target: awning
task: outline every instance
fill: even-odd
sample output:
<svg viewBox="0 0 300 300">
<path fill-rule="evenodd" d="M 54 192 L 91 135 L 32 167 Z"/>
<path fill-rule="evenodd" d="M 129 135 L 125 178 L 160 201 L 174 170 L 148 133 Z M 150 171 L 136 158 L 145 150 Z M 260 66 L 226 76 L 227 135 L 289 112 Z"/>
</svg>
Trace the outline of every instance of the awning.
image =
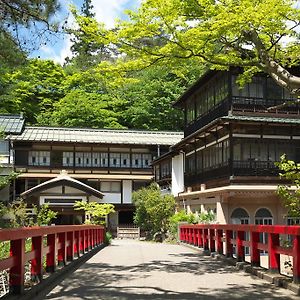
<svg viewBox="0 0 300 300">
<path fill-rule="evenodd" d="M 25 198 L 32 195 L 51 188 L 59 186 L 66 186 L 75 188 L 85 192 L 86 193 L 94 196 L 101 199 L 103 198 L 104 194 L 97 190 L 75 179 L 70 177 L 67 173 L 62 171 L 61 174 L 57 175 L 57 177 L 49 180 L 34 187 L 24 192 L 20 195 L 23 198 Z"/>
</svg>

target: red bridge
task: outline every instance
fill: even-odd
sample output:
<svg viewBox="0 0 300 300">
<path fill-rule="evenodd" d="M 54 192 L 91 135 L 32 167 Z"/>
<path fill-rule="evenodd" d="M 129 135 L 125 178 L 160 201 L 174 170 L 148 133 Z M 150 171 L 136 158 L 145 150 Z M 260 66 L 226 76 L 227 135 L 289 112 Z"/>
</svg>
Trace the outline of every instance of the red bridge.
<svg viewBox="0 0 300 300">
<path fill-rule="evenodd" d="M 187 252 L 186 247 L 175 245 L 150 244 L 143 242 L 120 242 L 120 247 L 114 247 L 100 251 L 89 265 L 76 273 L 66 273 L 70 279 L 67 283 L 61 283 L 71 291 L 59 296 L 68 299 L 78 295 L 79 289 L 83 298 L 87 295 L 91 295 L 92 299 L 99 299 L 99 293 L 106 293 L 105 287 L 113 283 L 112 276 L 116 281 L 115 291 L 110 290 L 107 297 L 130 299 L 131 295 L 140 295 L 142 289 L 146 295 L 158 295 L 165 294 L 164 299 L 190 299 L 191 295 L 207 292 L 210 287 L 203 287 L 200 278 L 200 269 L 210 258 L 202 258 L 195 252 Z M 55 276 L 57 270 L 67 269 L 79 260 L 97 253 L 104 245 L 105 228 L 101 226 L 85 225 L 77 226 L 55 226 L 0 230 L 0 242 L 10 243 L 10 250 L 9 257 L 0 260 L 0 271 L 8 270 L 9 278 L 9 288 L 10 294 L 22 294 L 30 292 L 30 287 L 36 282 L 35 288 Z M 300 280 L 300 226 L 210 225 L 181 225 L 179 234 L 180 240 L 184 243 L 199 247 L 206 251 L 213 252 L 225 257 L 231 257 L 235 256 L 237 261 L 245 261 L 246 256 L 250 257 L 250 266 L 260 266 L 261 252 L 268 256 L 269 272 L 275 274 L 280 272 L 281 255 L 288 255 L 291 259 L 293 284 L 296 289 L 296 294 L 300 292 L 299 284 Z M 177 282 L 172 283 L 173 276 L 183 279 L 186 274 L 193 273 L 193 269 L 199 270 L 193 274 L 193 280 L 187 280 L 185 286 L 190 292 L 182 292 L 179 288 Z M 229 296 L 218 289 L 217 284 L 225 279 L 218 280 L 220 265 L 214 264 L 213 271 L 217 283 L 209 293 L 218 293 L 216 298 Z M 264 285 L 260 292 L 269 299 L 284 297 L 284 299 L 296 299 L 280 292 L 276 298 L 274 290 L 268 294 Z M 30 269 L 31 285 L 26 284 L 24 266 L 30 262 Z M 92 298 L 93 290 L 90 283 L 84 282 L 90 280 L 98 287 L 102 287 Z M 164 275 L 160 278 L 155 279 L 151 277 L 152 271 L 157 277 L 158 271 L 165 272 L 168 272 L 168 278 Z M 241 293 L 240 298 L 248 297 L 245 286 L 241 285 L 245 289 L 241 289 L 236 293 Z M 225 278 L 233 282 L 237 278 L 230 277 L 234 271 L 229 271 Z M 137 294 L 133 291 L 141 281 L 141 277 L 144 286 L 140 286 Z M 86 273 L 86 268 L 98 266 L 92 273 Z M 143 261 L 134 262 L 141 253 Z M 117 282 L 123 275 L 125 279 L 121 284 Z M 160 257 L 160 251 L 165 251 L 164 258 Z M 105 279 L 113 271 L 110 281 Z M 250 285 L 260 289 L 259 285 L 251 283 Z M 203 272 L 203 277 L 207 271 L 207 265 Z M 252 280 L 248 276 L 243 282 Z M 129 285 L 131 294 L 126 293 Z M 32 239 L 29 243 L 30 249 L 28 249 L 28 239 Z M 55 299 L 55 297 L 48 296 L 47 299 Z M 128 275 L 124 275 L 124 271 L 128 271 Z M 168 291 L 164 285 L 170 286 Z M 289 243 L 282 243 L 285 239 Z M 207 276 L 212 276 L 210 271 Z M 114 256 L 108 259 L 108 255 Z M 134 273 L 138 274 L 135 279 Z M 99 275 L 102 270 L 104 274 Z M 200 286 L 190 286 L 196 284 Z M 133 252 L 138 249 L 137 253 Z"/>
</svg>

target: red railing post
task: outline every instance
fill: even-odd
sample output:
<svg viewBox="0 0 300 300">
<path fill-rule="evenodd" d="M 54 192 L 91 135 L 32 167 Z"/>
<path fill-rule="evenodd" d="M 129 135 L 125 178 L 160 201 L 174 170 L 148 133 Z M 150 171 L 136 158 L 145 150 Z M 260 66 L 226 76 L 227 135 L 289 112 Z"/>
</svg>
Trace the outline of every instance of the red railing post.
<svg viewBox="0 0 300 300">
<path fill-rule="evenodd" d="M 88 252 L 89 250 L 89 230 L 85 230 L 85 251 Z"/>
<path fill-rule="evenodd" d="M 79 231 L 75 231 L 75 235 L 74 250 L 74 255 L 77 255 L 75 256 L 80 257 L 80 233 Z"/>
<path fill-rule="evenodd" d="M 43 255 L 42 251 L 43 243 L 43 238 L 42 236 L 32 237 L 32 250 L 36 252 L 35 253 L 34 259 L 31 260 L 31 280 L 35 282 L 38 282 L 42 280 L 43 272 Z"/>
<path fill-rule="evenodd" d="M 197 231 L 196 233 L 197 229 L 195 228 L 193 228 L 193 245 L 196 246 L 197 244 Z"/>
<path fill-rule="evenodd" d="M 259 233 L 257 232 L 251 231 L 250 234 L 250 247 L 251 261 L 251 265 L 254 266 L 260 266 L 260 250 L 258 249 L 259 237 Z"/>
<path fill-rule="evenodd" d="M 58 234 L 58 238 L 60 246 L 58 250 L 58 265 L 60 265 L 61 266 L 66 264 L 67 253 L 66 252 L 66 232 L 63 232 Z"/>
<path fill-rule="evenodd" d="M 293 238 L 293 282 L 299 284 L 300 282 L 300 235 L 294 235 Z"/>
<path fill-rule="evenodd" d="M 245 257 L 243 242 L 243 241 L 245 238 L 245 232 L 243 231 L 238 230 L 237 232 L 236 243 L 236 257 L 238 262 L 244 261 Z"/>
<path fill-rule="evenodd" d="M 215 229 L 209 229 L 209 249 L 211 252 L 215 252 L 215 238 L 214 240 L 215 234 Z"/>
<path fill-rule="evenodd" d="M 85 251 L 86 244 L 85 237 L 85 230 L 81 230 L 79 234 L 80 234 L 80 247 L 79 249 L 81 254 L 83 254 Z"/>
<path fill-rule="evenodd" d="M 198 247 L 203 248 L 203 228 L 200 228 L 199 230 L 198 243 Z"/>
<path fill-rule="evenodd" d="M 232 257 L 233 255 L 233 246 L 231 242 L 231 241 L 233 234 L 232 230 L 225 230 L 225 238 L 226 252 L 226 256 L 228 257 Z"/>
<path fill-rule="evenodd" d="M 223 244 L 222 240 L 223 234 L 223 230 L 219 229 L 217 229 L 216 232 L 216 239 L 217 253 L 219 254 L 223 254 Z"/>
<path fill-rule="evenodd" d="M 203 236 L 202 234 L 203 238 L 203 249 L 205 250 L 209 250 L 208 239 L 208 229 L 204 228 L 203 231 Z"/>
<path fill-rule="evenodd" d="M 268 246 L 269 264 L 269 271 L 273 272 L 275 273 L 280 272 L 280 254 L 276 253 L 276 247 L 278 247 L 280 243 L 279 240 L 279 234 L 269 233 L 268 236 Z"/>
<path fill-rule="evenodd" d="M 67 240 L 69 244 L 67 247 L 67 261 L 72 261 L 74 258 L 74 244 L 75 246 L 74 239 L 74 232 L 72 231 L 67 233 Z"/>
<path fill-rule="evenodd" d="M 47 237 L 47 244 L 49 247 L 49 252 L 46 256 L 46 271 L 50 273 L 56 272 L 55 271 L 56 267 L 56 263 L 57 245 L 57 239 L 56 234 L 48 234 Z"/>
<path fill-rule="evenodd" d="M 20 294 L 23 292 L 24 288 L 24 279 L 25 257 L 25 239 L 19 239 L 17 240 L 11 240 L 10 245 L 10 256 L 13 256 L 15 259 L 15 265 L 9 269 L 9 280 L 10 292 L 13 294 Z"/>
</svg>

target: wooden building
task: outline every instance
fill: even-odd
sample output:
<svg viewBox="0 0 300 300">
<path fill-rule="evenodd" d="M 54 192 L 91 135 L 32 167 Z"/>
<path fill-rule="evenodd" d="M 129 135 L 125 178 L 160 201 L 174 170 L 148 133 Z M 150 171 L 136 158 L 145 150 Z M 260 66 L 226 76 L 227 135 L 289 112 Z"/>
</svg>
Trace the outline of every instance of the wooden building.
<svg viewBox="0 0 300 300">
<path fill-rule="evenodd" d="M 9 141 L 9 140 L 5 138 L 9 135 L 13 136 L 20 134 L 23 130 L 25 125 L 25 121 L 22 114 L 20 115 L 1 114 L 0 117 L 0 176 L 5 176 L 9 174 L 13 171 L 14 163 L 13 151 L 12 146 Z M 12 199 L 13 195 L 13 186 L 8 185 L 1 189 L 0 190 L 0 201 L 7 202 Z"/>
<path fill-rule="evenodd" d="M 153 162 L 156 180 L 164 190 L 171 189 L 177 200 L 179 207 L 194 212 L 211 210 L 215 212 L 219 223 L 249 223 L 264 224 L 293 222 L 284 209 L 282 202 L 276 194 L 277 187 L 280 182 L 278 169 L 274 163 L 279 160 L 282 154 L 286 154 L 289 159 L 300 161 L 300 108 L 297 104 L 279 108 L 269 109 L 289 100 L 295 99 L 287 91 L 280 87 L 270 78 L 264 74 L 259 74 L 253 78 L 252 82 L 247 84 L 242 89 L 236 84 L 238 70 L 233 69 L 229 71 L 209 71 L 179 98 L 175 105 L 183 110 L 185 114 L 185 120 L 184 139 L 172 146 L 170 152 L 160 157 Z"/>
<path fill-rule="evenodd" d="M 170 146 L 182 139 L 182 133 L 172 132 L 119 130 L 37 127 L 26 127 L 20 135 L 8 137 L 14 148 L 15 162 L 15 168 L 20 174 L 16 182 L 15 198 L 20 196 L 30 203 L 38 205 L 48 203 L 52 209 L 58 211 L 59 215 L 56 221 L 57 224 L 74 224 L 83 222 L 83 214 L 73 209 L 74 202 L 80 200 L 114 204 L 117 212 L 110 216 L 110 225 L 113 229 L 119 224 L 132 224 L 134 207 L 131 198 L 132 192 L 148 184 L 153 180 L 152 160 L 168 151 Z"/>
</svg>

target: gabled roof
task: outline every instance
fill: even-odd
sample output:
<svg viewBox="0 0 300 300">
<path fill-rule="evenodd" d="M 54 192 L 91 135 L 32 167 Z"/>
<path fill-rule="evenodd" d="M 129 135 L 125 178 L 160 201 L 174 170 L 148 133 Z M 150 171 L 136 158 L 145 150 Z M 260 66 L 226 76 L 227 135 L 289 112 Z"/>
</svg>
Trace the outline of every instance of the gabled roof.
<svg viewBox="0 0 300 300">
<path fill-rule="evenodd" d="M 0 115 L 0 133 L 1 131 L 4 132 L 6 134 L 20 134 L 24 128 L 25 120 L 22 115 L 16 115 L 2 114 L 4 115 Z"/>
<path fill-rule="evenodd" d="M 88 128 L 74 128 L 52 127 L 28 127 L 26 126 L 22 134 L 18 136 L 11 136 L 10 138 L 14 141 L 50 142 L 62 142 L 83 143 L 124 144 L 131 145 L 129 144 L 150 145 L 173 145 L 180 141 L 184 137 L 182 132 L 152 131 L 124 130 L 96 129 Z"/>
<path fill-rule="evenodd" d="M 94 196 L 101 199 L 103 198 L 104 194 L 97 190 L 81 182 L 80 181 L 70 177 L 65 171 L 63 171 L 55 178 L 51 179 L 32 188 L 24 192 L 20 195 L 23 199 L 24 198 L 51 188 L 59 186 L 67 186 L 75 188 L 85 192 L 86 193 Z"/>
</svg>

